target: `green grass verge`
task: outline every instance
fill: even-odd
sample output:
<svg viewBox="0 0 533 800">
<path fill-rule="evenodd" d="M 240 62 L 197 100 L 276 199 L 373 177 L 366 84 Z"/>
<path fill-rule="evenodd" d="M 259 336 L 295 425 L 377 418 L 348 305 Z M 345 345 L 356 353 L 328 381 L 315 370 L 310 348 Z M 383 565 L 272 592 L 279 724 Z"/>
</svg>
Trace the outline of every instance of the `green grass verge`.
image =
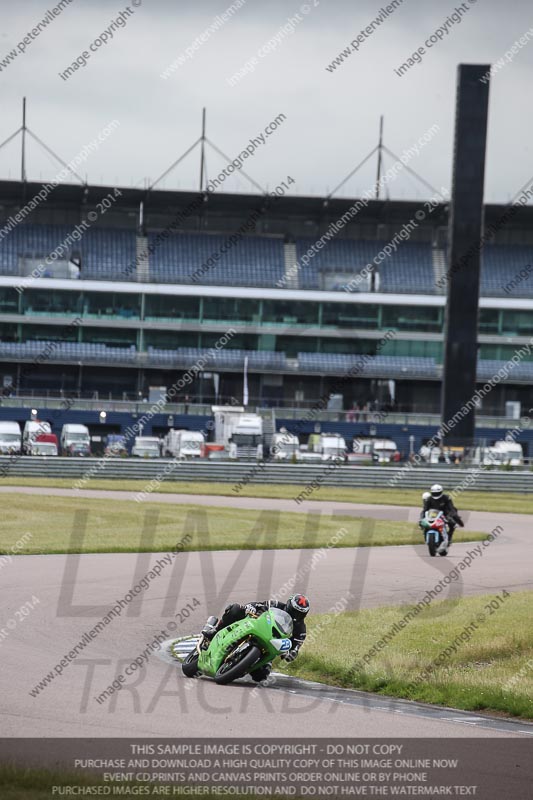
<svg viewBox="0 0 533 800">
<path fill-rule="evenodd" d="M 185 538 L 184 550 L 211 550 L 301 548 L 334 546 L 341 547 L 421 544 L 422 538 L 419 529 L 412 523 L 338 516 L 207 507 L 196 505 L 144 503 L 106 499 L 13 494 L 2 494 L 3 524 L 0 530 L 0 553 L 9 554 L 17 541 L 25 544 L 16 548 L 18 554 L 114 552 L 167 552 L 175 549 L 177 542 Z M 456 533 L 455 541 L 477 541 L 486 537 L 485 533 L 466 531 Z"/>
<path fill-rule="evenodd" d="M 302 490 L 304 485 L 249 484 L 237 492 L 233 491 L 234 483 L 191 482 L 165 481 L 158 486 L 157 491 L 163 493 L 198 494 L 237 497 L 251 497 L 285 499 L 294 499 Z M 412 506 L 421 507 L 421 489 L 379 489 L 367 488 L 361 489 L 321 487 L 306 499 L 385 505 Z M 502 492 L 465 491 L 456 498 L 456 504 L 459 508 L 474 511 L 505 512 L 533 514 L 533 494 Z M 147 482 L 142 480 L 91 479 L 84 488 L 90 490 L 108 490 L 138 492 L 145 489 Z M 73 481 L 69 479 L 25 478 L 8 477 L 0 479 L 0 486 L 27 486 L 65 488 L 72 488 Z M 454 490 L 452 485 L 444 488 L 449 491 Z"/>
<path fill-rule="evenodd" d="M 309 621 L 307 642 L 298 660 L 284 670 L 290 674 L 334 685 L 467 710 L 499 712 L 533 720 L 533 628 L 531 624 L 532 593 L 520 592 L 508 595 L 491 614 L 486 607 L 497 595 L 488 595 L 435 602 L 408 622 L 383 648 L 368 656 L 368 664 L 362 660 L 376 644 L 413 606 L 383 607 L 355 612 L 314 616 Z M 450 652 L 439 661 L 447 647 Z M 455 641 L 456 652 L 450 647 Z"/>
</svg>

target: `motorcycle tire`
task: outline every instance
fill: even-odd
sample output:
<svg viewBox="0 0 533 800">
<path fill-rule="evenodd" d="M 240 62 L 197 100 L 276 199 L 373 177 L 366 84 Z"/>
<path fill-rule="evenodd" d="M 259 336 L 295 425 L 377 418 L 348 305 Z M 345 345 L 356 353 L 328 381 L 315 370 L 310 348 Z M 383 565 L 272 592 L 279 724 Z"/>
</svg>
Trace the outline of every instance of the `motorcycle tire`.
<svg viewBox="0 0 533 800">
<path fill-rule="evenodd" d="M 218 669 L 214 677 L 215 682 L 220 685 L 225 685 L 245 675 L 250 669 L 261 657 L 261 653 L 258 647 L 252 646 L 250 649 L 246 650 L 236 663 L 225 661 Z"/>
<path fill-rule="evenodd" d="M 182 664 L 182 670 L 183 674 L 187 677 L 192 678 L 199 674 L 198 665 L 199 654 L 196 650 L 188 654 L 188 655 Z"/>
<path fill-rule="evenodd" d="M 437 551 L 438 545 L 438 535 L 436 532 L 430 531 L 427 537 L 427 543 L 430 557 L 435 557 Z"/>
</svg>

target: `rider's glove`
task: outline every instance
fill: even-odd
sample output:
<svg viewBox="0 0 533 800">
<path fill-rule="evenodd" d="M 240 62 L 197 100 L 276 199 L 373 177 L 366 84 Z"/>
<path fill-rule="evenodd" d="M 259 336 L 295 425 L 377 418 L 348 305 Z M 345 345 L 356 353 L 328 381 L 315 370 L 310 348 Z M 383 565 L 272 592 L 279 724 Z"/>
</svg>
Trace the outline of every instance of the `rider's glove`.
<svg viewBox="0 0 533 800">
<path fill-rule="evenodd" d="M 254 605 L 250 603 L 245 605 L 244 610 L 246 615 L 249 616 L 257 616 L 257 611 Z"/>
<path fill-rule="evenodd" d="M 282 656 L 284 660 L 288 663 L 289 663 L 295 660 L 298 654 L 298 652 L 299 648 L 294 648 Z"/>
</svg>

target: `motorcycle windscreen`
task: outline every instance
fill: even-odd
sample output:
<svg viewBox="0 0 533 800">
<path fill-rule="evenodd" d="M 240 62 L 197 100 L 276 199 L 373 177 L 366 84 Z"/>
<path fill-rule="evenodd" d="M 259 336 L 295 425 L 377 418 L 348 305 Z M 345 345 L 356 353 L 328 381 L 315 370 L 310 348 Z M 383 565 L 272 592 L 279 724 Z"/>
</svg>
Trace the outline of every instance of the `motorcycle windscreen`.
<svg viewBox="0 0 533 800">
<path fill-rule="evenodd" d="M 293 632 L 293 621 L 290 615 L 285 610 L 275 608 L 270 610 L 272 623 L 279 631 L 282 634 L 286 637 L 291 637 Z"/>
</svg>

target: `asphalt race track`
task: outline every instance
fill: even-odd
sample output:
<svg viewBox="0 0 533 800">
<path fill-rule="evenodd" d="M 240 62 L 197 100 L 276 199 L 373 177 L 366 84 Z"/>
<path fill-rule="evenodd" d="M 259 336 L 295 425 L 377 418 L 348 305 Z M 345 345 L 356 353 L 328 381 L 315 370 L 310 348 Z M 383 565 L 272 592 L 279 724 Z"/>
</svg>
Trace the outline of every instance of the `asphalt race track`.
<svg viewBox="0 0 533 800">
<path fill-rule="evenodd" d="M 4 736 L 93 736 L 261 736 L 476 737 L 533 735 L 533 724 L 392 700 L 279 677 L 272 686 L 258 688 L 248 680 L 222 688 L 205 679 L 188 680 L 164 652 L 148 649 L 157 636 L 168 639 L 196 633 L 210 613 L 217 613 L 226 603 L 270 596 L 299 571 L 308 575 L 308 585 L 297 584 L 311 596 L 314 612 L 327 612 L 342 600 L 348 609 L 417 601 L 480 543 L 455 544 L 449 557 L 430 560 L 423 545 L 331 550 L 308 572 L 304 569 L 314 551 L 257 551 L 178 554 L 164 562 L 166 554 L 126 554 L 18 556 L 0 570 L 3 619 L 12 621 L 0 643 L 0 711 Z M 489 532 L 501 524 L 503 531 L 440 597 L 533 589 L 531 516 L 470 513 L 468 527 Z M 187 495 L 152 495 L 154 501 L 200 503 L 204 505 L 306 511 L 397 519 L 416 519 L 416 509 L 312 501 L 297 506 L 291 501 Z M 29 693 L 134 584 L 160 560 L 162 572 L 66 666 L 34 697 Z M 148 652 L 141 665 L 112 696 L 99 703 L 95 698 L 144 651 Z M 25 617 L 15 613 L 34 596 L 39 600 Z M 69 490 L 24 488 L 25 492 L 63 495 Z M 87 492 L 86 496 L 115 495 L 125 500 L 130 493 Z"/>
</svg>

